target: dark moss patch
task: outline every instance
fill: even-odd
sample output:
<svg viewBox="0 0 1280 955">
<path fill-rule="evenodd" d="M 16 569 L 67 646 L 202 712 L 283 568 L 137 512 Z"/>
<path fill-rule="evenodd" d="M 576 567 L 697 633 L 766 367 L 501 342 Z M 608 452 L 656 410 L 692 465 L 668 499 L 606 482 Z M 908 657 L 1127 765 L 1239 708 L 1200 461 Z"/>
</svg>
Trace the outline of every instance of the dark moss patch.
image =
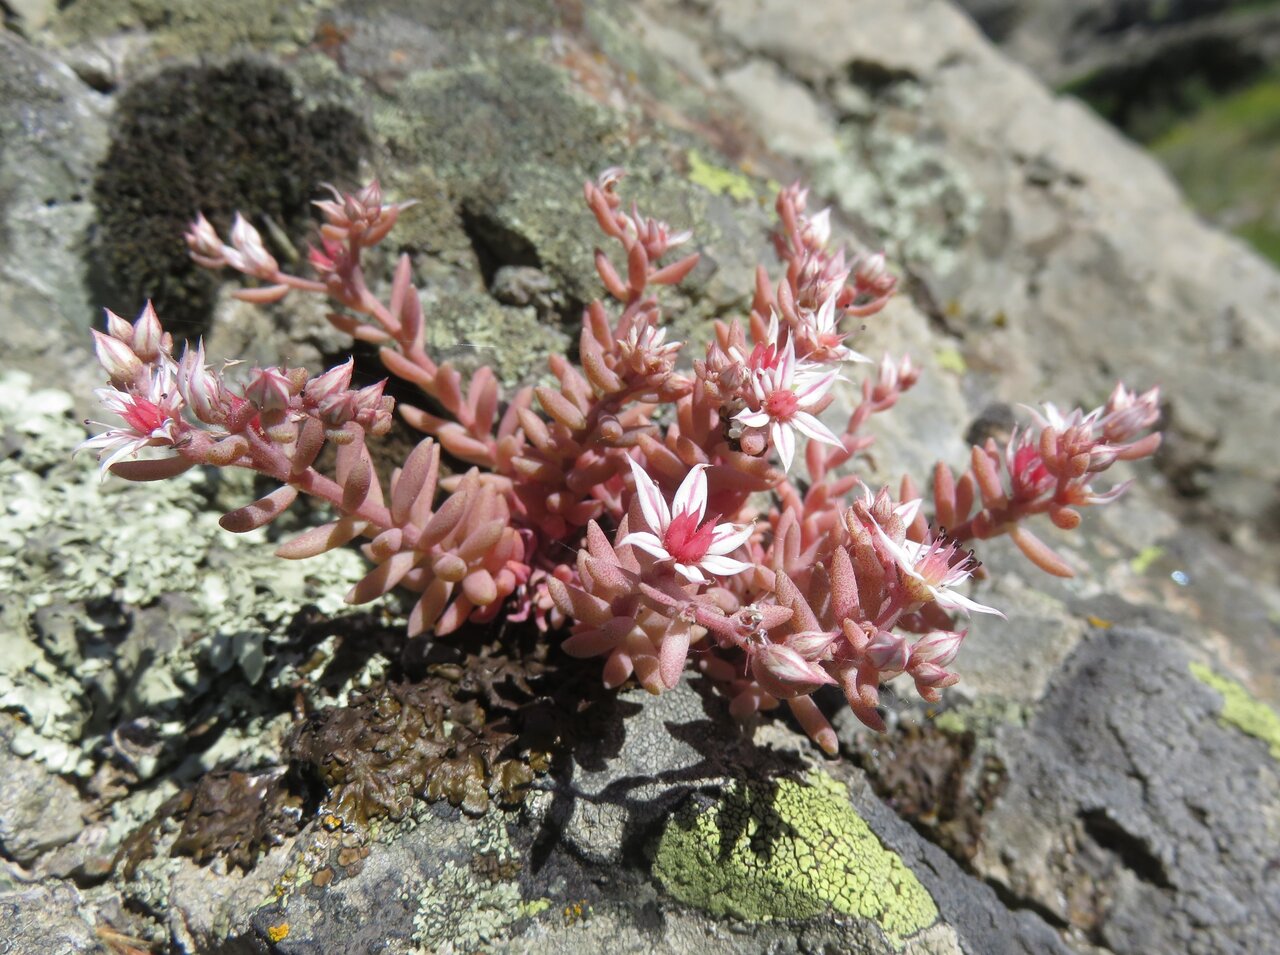
<svg viewBox="0 0 1280 955">
<path fill-rule="evenodd" d="M 983 816 L 1005 788 L 1007 776 L 1003 763 L 993 754 L 979 752 L 976 734 L 969 730 L 948 732 L 931 723 L 905 725 L 896 733 L 869 740 L 856 754 L 856 760 L 867 774 L 873 788 L 895 811 L 964 866 L 975 856 L 983 835 Z"/>
<path fill-rule="evenodd" d="M 311 222 L 310 205 L 320 181 L 350 181 L 368 141 L 360 120 L 343 108 L 328 106 L 307 110 L 287 75 L 277 68 L 248 59 L 217 66 L 184 66 L 167 69 L 132 86 L 120 96 L 110 148 L 93 187 L 98 220 L 92 243 L 91 279 L 98 299 L 122 314 L 132 316 L 148 297 L 153 299 L 169 327 L 190 335 L 207 325 L 216 279 L 190 262 L 181 236 L 197 211 L 203 211 L 226 237 L 235 211 L 244 210 L 260 228 L 270 220 L 297 244 L 304 240 Z"/>
<path fill-rule="evenodd" d="M 277 769 L 263 773 L 249 774 L 232 770 L 211 772 L 205 775 L 183 801 L 188 803 L 182 828 L 172 850 L 174 854 L 189 855 L 198 863 L 207 862 L 217 855 L 225 854 L 229 866 L 237 866 L 247 871 L 254 865 L 262 852 L 297 831 L 301 820 L 302 800 L 285 786 L 283 771 Z"/>
<path fill-rule="evenodd" d="M 474 701 L 459 701 L 452 693 L 453 682 L 435 679 L 419 683 L 386 683 L 354 697 L 346 707 L 333 707 L 313 716 L 294 731 L 288 744 L 289 756 L 319 780 L 327 793 L 320 808 L 323 817 L 336 817 L 342 825 L 363 827 L 376 818 L 402 819 L 417 798 L 443 799 L 473 815 L 487 811 L 492 797 L 507 805 L 520 802 L 539 762 L 515 752 L 516 735 L 498 726 L 486 725 L 486 711 Z"/>
<path fill-rule="evenodd" d="M 345 704 L 321 708 L 300 721 L 288 735 L 278 767 L 251 773 L 222 768 L 208 773 L 161 806 L 154 817 L 128 837 L 114 863 L 127 879 L 181 821 L 169 852 L 204 863 L 220 855 L 231 865 L 249 870 L 265 851 L 313 820 L 325 828 L 346 830 L 360 839 L 372 821 L 403 819 L 417 801 L 444 801 L 472 815 L 521 803 L 536 775 L 549 771 L 553 741 L 570 736 L 567 727 L 593 694 L 582 685 L 589 670 L 575 661 L 548 664 L 546 644 L 534 633 L 505 637 L 476 628 L 444 645 L 421 641 L 407 645 L 393 677 L 351 695 Z M 319 686 L 330 685 L 350 669 L 337 658 L 324 670 L 298 667 Z M 293 629 L 300 632 L 321 626 L 320 621 L 301 621 Z M 540 689 L 543 678 L 556 693 L 554 700 Z"/>
</svg>

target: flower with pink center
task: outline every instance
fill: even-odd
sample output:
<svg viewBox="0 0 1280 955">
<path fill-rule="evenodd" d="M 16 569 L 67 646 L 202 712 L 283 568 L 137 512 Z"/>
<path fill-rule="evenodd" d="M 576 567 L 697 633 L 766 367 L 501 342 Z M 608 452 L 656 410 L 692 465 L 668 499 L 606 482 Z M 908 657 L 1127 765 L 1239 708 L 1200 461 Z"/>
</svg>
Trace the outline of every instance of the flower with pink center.
<svg viewBox="0 0 1280 955">
<path fill-rule="evenodd" d="M 824 373 L 802 369 L 798 371 L 793 344 L 789 336 L 786 343 L 776 354 L 776 359 L 757 368 L 752 379 L 752 388 L 759 406 L 757 410 L 745 409 L 733 417 L 748 427 L 762 428 L 768 427 L 771 440 L 786 470 L 790 469 L 795 453 L 795 432 L 838 447 L 843 443 L 810 411 L 824 396 L 839 375 L 834 371 Z"/>
<path fill-rule="evenodd" d="M 660 490 L 636 461 L 631 458 L 630 463 L 643 516 L 650 530 L 629 533 L 618 544 L 634 546 L 663 561 L 673 561 L 675 571 L 693 583 L 708 583 L 705 571 L 717 576 L 732 576 L 749 569 L 754 565 L 727 556 L 747 541 L 753 530 L 752 525 L 720 524 L 713 519 L 704 521 L 707 498 L 706 464 L 696 465 L 683 480 L 669 508 Z"/>
<path fill-rule="evenodd" d="M 978 566 L 971 552 L 962 551 L 958 544 L 944 537 L 920 543 L 907 539 L 898 544 L 876 523 L 875 532 L 880 543 L 892 556 L 900 571 L 900 581 L 909 599 L 917 603 L 935 602 L 942 609 L 954 611 L 988 613 L 1004 617 L 1003 612 L 979 603 L 951 589 L 972 575 Z"/>
<path fill-rule="evenodd" d="M 807 357 L 812 360 L 870 362 L 870 358 L 849 348 L 843 343 L 848 333 L 840 332 L 836 301 L 839 295 L 838 291 L 829 296 L 817 311 L 802 311 L 798 337 L 808 348 Z"/>
<path fill-rule="evenodd" d="M 108 430 L 81 443 L 76 450 L 96 449 L 99 455 L 101 476 L 103 480 L 112 464 L 149 446 L 174 446 L 181 436 L 183 425 L 181 418 L 183 400 L 177 389 L 171 362 L 163 362 L 153 367 L 147 394 L 137 394 L 115 388 L 96 389 L 95 393 L 105 408 L 123 419 L 123 428 L 104 425 Z"/>
</svg>

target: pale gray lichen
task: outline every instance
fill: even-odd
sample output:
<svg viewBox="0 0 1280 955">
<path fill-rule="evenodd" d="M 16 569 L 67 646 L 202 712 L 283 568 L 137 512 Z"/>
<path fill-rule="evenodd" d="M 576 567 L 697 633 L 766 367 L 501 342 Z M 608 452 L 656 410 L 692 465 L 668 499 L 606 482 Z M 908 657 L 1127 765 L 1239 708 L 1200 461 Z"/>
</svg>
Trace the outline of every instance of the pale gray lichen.
<svg viewBox="0 0 1280 955">
<path fill-rule="evenodd" d="M 942 275 L 954 269 L 964 243 L 977 231 L 983 204 L 979 191 L 973 186 L 960 164 L 949 156 L 944 143 L 935 141 L 927 130 L 912 129 L 902 118 L 917 112 L 918 86 L 902 81 L 880 96 L 886 107 L 868 121 L 847 121 L 838 133 L 840 148 L 830 159 L 817 165 L 812 176 L 815 189 L 832 196 L 842 210 L 869 226 L 877 241 L 889 245 L 895 259 Z"/>
<path fill-rule="evenodd" d="M 501 937 L 513 923 L 530 914 L 521 897 L 519 886 L 513 879 L 501 877 L 504 871 L 519 866 L 519 855 L 510 842 L 505 821 L 499 813 L 490 813 L 475 822 L 469 848 L 473 858 L 470 866 L 447 860 L 439 873 L 425 880 L 421 886 L 412 939 L 420 953 L 471 952 Z"/>
<path fill-rule="evenodd" d="M 37 389 L 25 372 L 0 373 L 0 435 L 6 454 L 0 462 L 0 483 L 9 490 L 0 506 L 0 589 L 7 597 L 0 609 L 0 708 L 18 712 L 25 723 L 11 745 L 16 754 L 36 756 L 56 771 L 87 776 L 96 768 L 89 755 L 120 718 L 147 713 L 160 731 L 181 731 L 181 723 L 168 721 L 190 698 L 207 690 L 212 676 L 238 668 L 248 684 L 261 681 L 265 670 L 264 639 L 282 628 L 305 602 L 333 615 L 343 608 L 342 593 L 364 571 L 360 555 L 342 549 L 302 563 L 275 559 L 264 530 L 237 537 L 222 530 L 210 500 L 226 489 L 232 506 L 254 497 L 249 474 L 189 472 L 167 483 L 129 484 L 113 479 L 99 483 L 96 465 L 88 454 L 72 460 L 72 451 L 86 435 L 71 416 L 71 397 L 55 389 Z"/>
</svg>

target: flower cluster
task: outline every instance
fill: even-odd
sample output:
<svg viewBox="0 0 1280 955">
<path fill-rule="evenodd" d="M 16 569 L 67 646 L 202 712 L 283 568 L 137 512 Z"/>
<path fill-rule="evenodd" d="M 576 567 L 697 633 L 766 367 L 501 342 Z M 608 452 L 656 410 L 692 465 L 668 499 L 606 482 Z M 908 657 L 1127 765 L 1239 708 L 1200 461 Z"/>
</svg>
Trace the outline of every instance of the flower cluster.
<svg viewBox="0 0 1280 955">
<path fill-rule="evenodd" d="M 1035 564 L 1053 574 L 1070 574 L 1066 561 L 1024 526 L 1039 513 L 1066 530 L 1079 524 L 1079 508 L 1112 500 L 1124 487 L 1095 492 L 1091 482 L 1114 461 L 1146 457 L 1157 448 L 1158 392 L 1135 395 L 1120 385 L 1102 409 L 1064 414 L 1049 405 L 1002 447 L 988 440 L 958 475 L 941 462 L 934 471 L 930 517 L 913 481 L 905 477 L 897 493 L 867 488 L 849 465 L 872 441 L 862 430 L 869 416 L 890 409 L 920 375 L 907 357 L 873 363 L 847 345 L 843 322 L 875 315 L 895 290 L 882 256 L 830 249 L 830 213 L 806 214 L 806 191 L 787 187 L 778 196 L 780 279 L 758 268 L 751 310 L 743 321 L 717 322 L 704 355 L 684 365 L 682 343 L 666 341 L 657 289 L 681 281 L 698 265 L 698 253 L 663 261 L 693 236 L 624 207 L 617 190 L 623 172 L 613 168 L 585 186 L 586 204 L 619 256 L 596 250 L 595 266 L 612 305 L 597 299 L 584 312 L 577 363 L 558 355 L 548 362 L 558 384 L 503 393 L 487 366 L 469 376 L 426 355 L 422 309 L 407 257 L 400 258 L 386 303 L 369 292 L 361 254 L 386 236 L 404 205 L 385 205 L 378 184 L 316 204 L 326 220 L 309 260 L 315 279 L 286 274 L 250 222 L 237 216 L 227 245 L 202 216 L 186 236 L 194 259 L 209 267 L 230 267 L 256 282 L 236 294 L 254 302 L 277 301 L 292 292 L 321 293 L 336 303 L 333 325 L 376 347 L 385 370 L 421 390 L 423 407 L 399 405 L 402 419 L 426 435 L 382 487 L 365 442 L 390 428 L 392 407 L 380 384 L 353 390 L 351 361 L 313 378 L 303 369 L 266 368 L 239 375 L 209 369 L 201 345 L 178 357 L 150 307 L 132 324 L 108 313 L 107 331 L 95 333 L 99 360 L 111 379 L 101 401 L 121 421 L 83 445 L 98 450 L 104 469 L 136 481 L 168 477 L 196 464 L 248 467 L 279 482 L 278 490 L 222 518 L 229 531 L 245 531 L 273 521 L 301 492 L 329 503 L 334 519 L 280 546 L 283 558 L 308 557 L 362 538 L 372 569 L 347 595 L 352 604 L 372 600 L 396 588 L 413 593 L 408 633 L 446 635 L 469 621 L 529 620 L 548 633 L 565 633 L 562 648 L 575 657 L 602 657 L 604 681 L 614 687 L 632 679 L 655 694 L 674 686 L 690 664 L 727 695 L 738 718 L 786 704 L 809 735 L 831 753 L 836 734 L 811 695 L 826 684 L 840 688 L 858 719 L 880 729 L 879 694 L 883 681 L 904 674 L 927 701 L 958 680 L 952 665 L 966 633 L 953 616 L 997 612 L 961 592 L 980 567 L 967 544 L 1007 533 Z M 857 402 L 840 425 L 832 409 L 832 387 L 860 362 L 868 365 Z M 316 466 L 325 443 L 338 446 L 332 474 Z M 164 449 L 164 457 L 138 458 L 146 447 Z"/>
</svg>

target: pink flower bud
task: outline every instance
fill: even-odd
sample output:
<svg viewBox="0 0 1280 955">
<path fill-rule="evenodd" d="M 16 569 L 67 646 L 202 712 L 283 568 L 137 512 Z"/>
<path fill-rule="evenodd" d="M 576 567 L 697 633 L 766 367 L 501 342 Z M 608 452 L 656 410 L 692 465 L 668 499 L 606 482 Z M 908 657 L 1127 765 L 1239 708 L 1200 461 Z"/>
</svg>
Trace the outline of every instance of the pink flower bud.
<svg viewBox="0 0 1280 955">
<path fill-rule="evenodd" d="M 226 416 L 222 404 L 224 396 L 220 378 L 206 368 L 204 361 L 205 353 L 201 340 L 194 351 L 188 346 L 178 364 L 176 380 L 179 393 L 198 419 L 207 423 L 221 423 Z"/>
<path fill-rule="evenodd" d="M 252 379 L 244 390 L 244 397 L 261 411 L 268 412 L 281 410 L 289 406 L 291 394 L 290 379 L 281 369 L 274 367 L 266 369 L 255 369 Z"/>
<path fill-rule="evenodd" d="M 349 358 L 346 362 L 333 368 L 313 378 L 305 385 L 304 394 L 307 401 L 318 403 L 329 397 L 346 391 L 350 385 L 354 364 L 354 358 Z"/>
<path fill-rule="evenodd" d="M 135 353 L 144 361 L 153 361 L 158 357 L 163 346 L 164 334 L 152 303 L 149 299 L 132 327 L 132 346 Z"/>
<path fill-rule="evenodd" d="M 134 381 L 143 368 L 143 363 L 129 345 L 114 337 L 102 333 L 94 329 L 92 333 L 94 337 L 96 355 L 100 364 L 108 374 L 113 384 L 125 386 Z"/>
<path fill-rule="evenodd" d="M 836 631 L 829 632 L 823 631 L 805 631 L 789 635 L 785 639 L 785 646 L 793 650 L 806 660 L 811 661 L 816 661 L 822 657 L 840 634 Z"/>
<path fill-rule="evenodd" d="M 903 636 L 881 629 L 874 634 L 868 643 L 865 652 L 867 661 L 882 673 L 896 674 L 906 669 L 910 653 L 910 648 Z"/>
<path fill-rule="evenodd" d="M 920 664 L 930 663 L 940 667 L 949 666 L 953 661 L 967 633 L 967 630 L 957 631 L 938 630 L 930 633 L 916 641 L 910 652 L 910 668 L 914 671 Z"/>
<path fill-rule="evenodd" d="M 956 684 L 959 679 L 958 675 L 949 671 L 942 667 L 932 663 L 924 663 L 912 668 L 911 675 L 916 685 L 917 690 L 925 699 L 930 699 L 932 695 L 926 692 L 943 688 Z"/>
<path fill-rule="evenodd" d="M 208 261 L 212 268 L 224 263 L 224 246 L 217 232 L 202 213 L 198 213 L 197 217 L 190 225 L 183 236 L 192 254 Z"/>
<path fill-rule="evenodd" d="M 861 256 L 856 263 L 854 272 L 856 280 L 860 286 L 874 286 L 882 281 L 886 273 L 886 261 L 883 253 L 874 253 Z"/>
<path fill-rule="evenodd" d="M 134 332 L 133 325 L 109 309 L 105 309 L 107 332 L 112 337 L 132 346 Z"/>
<path fill-rule="evenodd" d="M 278 273 L 278 263 L 267 251 L 258 231 L 237 212 L 231 232 L 231 244 L 239 255 L 239 261 L 231 263 L 239 270 L 263 279 L 273 279 Z"/>
<path fill-rule="evenodd" d="M 772 695 L 782 699 L 808 694 L 823 685 L 836 683 L 834 679 L 821 667 L 804 659 L 799 653 L 783 645 L 768 642 L 755 648 L 751 655 L 752 673 L 764 689 Z"/>
</svg>

